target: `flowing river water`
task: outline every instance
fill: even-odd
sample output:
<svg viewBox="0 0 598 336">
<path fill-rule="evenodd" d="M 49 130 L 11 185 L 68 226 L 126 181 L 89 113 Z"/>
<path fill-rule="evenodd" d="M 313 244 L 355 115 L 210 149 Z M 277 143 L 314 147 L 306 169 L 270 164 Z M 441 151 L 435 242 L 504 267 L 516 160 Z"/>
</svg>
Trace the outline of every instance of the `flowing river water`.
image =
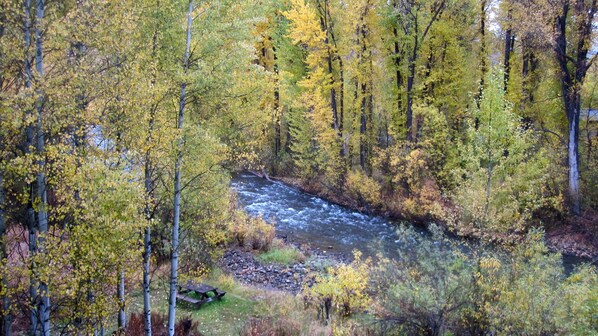
<svg viewBox="0 0 598 336">
<path fill-rule="evenodd" d="M 267 221 L 274 224 L 279 235 L 285 236 L 291 241 L 298 244 L 306 243 L 317 250 L 348 255 L 355 249 L 362 251 L 365 256 L 372 256 L 381 253 L 390 258 L 413 255 L 416 240 L 427 240 L 433 244 L 441 244 L 447 248 L 456 248 L 434 240 L 434 236 L 426 230 L 418 227 L 413 227 L 413 233 L 416 237 L 398 236 L 396 228 L 399 223 L 383 217 L 364 214 L 333 203 L 278 182 L 272 182 L 249 173 L 240 173 L 233 176 L 231 183 L 232 188 L 237 191 L 240 202 L 248 213 L 255 216 L 261 216 Z M 576 264 L 584 260 L 566 255 L 563 261 L 568 274 Z M 454 238 L 453 242 L 458 242 L 459 238 Z"/>
</svg>

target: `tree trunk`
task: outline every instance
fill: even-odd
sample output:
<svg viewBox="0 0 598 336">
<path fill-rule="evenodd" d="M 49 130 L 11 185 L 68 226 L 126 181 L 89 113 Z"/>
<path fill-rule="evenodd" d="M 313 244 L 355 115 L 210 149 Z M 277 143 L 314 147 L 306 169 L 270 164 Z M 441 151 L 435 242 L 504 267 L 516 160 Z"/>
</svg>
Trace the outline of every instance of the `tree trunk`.
<svg viewBox="0 0 598 336">
<path fill-rule="evenodd" d="M 274 106 L 276 118 L 275 123 L 275 157 L 278 157 L 279 153 L 281 150 L 281 131 L 282 115 L 282 111 L 280 105 L 280 97 L 278 60 L 276 48 L 272 46 L 273 57 L 274 83 Z"/>
<path fill-rule="evenodd" d="M 36 131 L 37 135 L 37 153 L 40 157 L 38 161 L 39 170 L 36 177 L 37 189 L 37 200 L 39 209 L 37 212 L 37 224 L 40 235 L 38 239 L 38 253 L 45 253 L 45 236 L 48 232 L 47 198 L 45 168 L 46 163 L 44 158 L 45 152 L 45 136 L 43 126 L 44 92 L 38 88 L 37 92 L 38 96 L 37 109 L 38 110 Z M 45 8 L 44 0 L 37 0 L 36 8 L 35 31 L 36 47 L 35 68 L 41 83 L 44 76 L 43 47 L 43 35 L 42 22 L 44 18 Z M 46 283 L 40 281 L 39 288 L 39 294 L 40 298 L 39 305 L 39 313 L 41 330 L 41 335 L 50 336 L 50 302 L 49 289 Z"/>
<path fill-rule="evenodd" d="M 504 61 L 504 88 L 505 94 L 508 90 L 508 85 L 510 74 L 510 59 L 514 44 L 515 38 L 511 26 L 512 12 L 511 8 L 510 3 L 507 3 L 508 8 L 507 13 L 507 23 L 508 27 L 506 30 L 505 42 Z"/>
<path fill-rule="evenodd" d="M 370 107 L 368 103 L 371 102 L 371 93 L 372 87 L 367 84 L 371 84 L 371 79 L 372 73 L 368 74 L 370 78 L 362 78 L 362 82 L 360 86 L 361 94 L 360 126 L 360 167 L 366 172 L 368 172 L 369 152 L 370 143 L 371 139 L 369 139 L 369 129 L 371 129 L 373 125 L 370 113 Z M 366 65 L 366 61 L 370 62 L 369 66 L 371 71 L 371 55 L 367 55 L 368 51 L 367 44 L 367 28 L 364 22 L 367 11 L 365 12 L 361 18 L 362 22 L 361 26 L 358 31 L 361 36 L 361 41 L 362 45 L 359 63 L 363 71 L 365 72 Z"/>
<path fill-rule="evenodd" d="M 348 146 L 346 137 L 344 135 L 344 120 L 345 116 L 344 111 L 344 71 L 342 59 L 339 59 L 339 67 L 340 83 L 339 96 L 340 106 L 339 110 L 340 114 L 339 119 L 339 135 L 341 138 L 342 146 L 341 151 L 341 155 L 344 159 L 347 155 L 348 151 Z"/>
<path fill-rule="evenodd" d="M 395 72 L 396 78 L 397 98 L 397 115 L 400 116 L 402 109 L 402 90 L 403 80 L 401 71 L 400 66 L 400 54 L 401 48 L 400 50 L 398 30 L 396 27 L 393 27 L 394 43 L 394 64 L 396 69 Z M 398 117 L 397 120 L 401 120 Z"/>
<path fill-rule="evenodd" d="M 579 108 L 573 111 L 569 125 L 568 134 L 569 132 L 568 143 L 568 156 L 569 172 L 568 176 L 571 207 L 573 214 L 578 215 L 581 213 L 579 182 L 579 160 L 578 155 L 579 151 L 578 147 L 579 133 Z"/>
<path fill-rule="evenodd" d="M 145 180 L 146 204 L 145 213 L 147 222 L 147 226 L 144 233 L 143 269 L 143 286 L 144 308 L 144 320 L 145 336 L 151 336 L 151 303 L 150 286 L 151 248 L 151 229 L 153 218 L 153 212 L 150 208 L 150 203 L 152 199 L 152 195 L 151 164 L 148 150 L 146 154 L 145 165 Z M 153 112 L 150 121 L 148 139 L 151 139 L 151 130 L 153 129 L 154 119 Z"/>
<path fill-rule="evenodd" d="M 11 336 L 11 329 L 12 317 L 10 313 L 10 299 L 8 295 L 8 279 L 3 275 L 0 285 L 1 293 L 3 293 L 2 298 L 1 315 L 0 336 Z M 4 173 L 0 168 L 0 259 L 4 261 L 7 256 L 6 241 L 6 235 L 7 229 L 6 225 L 5 204 L 4 174 Z"/>
<path fill-rule="evenodd" d="M 32 87 L 32 65 L 29 53 L 32 44 L 31 37 L 32 22 L 31 7 L 32 5 L 31 0 L 25 0 L 23 4 L 24 16 L 24 24 L 23 28 L 24 36 L 24 47 L 25 51 L 24 60 L 24 78 L 25 89 L 28 90 Z M 28 188 L 29 195 L 26 210 L 26 217 L 28 229 L 28 242 L 29 256 L 32 257 L 37 251 L 37 222 L 35 217 L 34 202 L 34 197 L 35 183 L 29 183 Z M 39 318 L 37 310 L 37 292 L 35 264 L 31 262 L 31 270 L 29 290 L 30 302 L 30 335 L 37 335 L 38 332 Z M 25 128 L 25 134 L 26 138 L 24 151 L 26 155 L 30 154 L 34 145 L 34 124 L 28 123 Z M 33 112 L 28 110 L 25 115 L 30 118 Z"/>
<path fill-rule="evenodd" d="M 118 278 L 118 299 L 119 303 L 118 322 L 118 329 L 123 330 L 126 326 L 125 303 L 125 276 L 124 271 L 119 271 Z"/>
<path fill-rule="evenodd" d="M 151 281 L 150 275 L 151 265 L 151 234 L 154 212 L 152 208 L 153 198 L 152 164 L 151 159 L 151 147 L 149 146 L 151 142 L 155 124 L 155 114 L 158 107 L 157 104 L 151 108 L 146 139 L 146 148 L 144 170 L 144 182 L 146 202 L 145 207 L 145 215 L 147 222 L 147 226 L 144 233 L 143 270 L 143 285 L 142 283 L 144 302 L 144 327 L 146 336 L 152 336 L 151 325 L 151 295 L 150 291 Z M 152 37 L 152 59 L 157 64 L 158 32 L 157 26 Z M 153 89 L 155 85 L 158 70 L 154 68 L 152 76 L 151 87 Z M 156 1 L 156 10 L 159 10 L 160 6 L 159 1 Z"/>
<path fill-rule="evenodd" d="M 409 58 L 408 72 L 407 85 L 406 89 L 407 95 L 406 123 L 407 135 L 407 141 L 412 143 L 413 137 L 412 131 L 413 119 L 413 88 L 415 77 L 415 57 L 416 51 L 414 46 L 413 56 Z"/>
<path fill-rule="evenodd" d="M 360 164 L 361 168 L 365 170 L 367 153 L 367 144 L 366 146 L 367 138 L 366 132 L 367 130 L 367 119 L 366 115 L 367 111 L 367 99 L 366 97 L 367 87 L 365 83 L 361 83 L 360 88 L 361 86 L 361 95 L 362 95 L 361 99 L 360 120 Z"/>
<path fill-rule="evenodd" d="M 172 235 L 172 242 L 171 265 L 169 303 L 168 326 L 168 332 L 169 336 L 174 336 L 176 315 L 176 298 L 178 283 L 178 265 L 179 243 L 180 208 L 181 192 L 181 175 L 182 153 L 184 142 L 183 127 L 186 102 L 186 92 L 187 82 L 181 83 L 181 90 L 179 102 L 179 108 L 177 128 L 180 132 L 180 138 L 177 145 L 177 156 L 175 166 L 174 197 L 174 213 Z M 189 62 L 191 38 L 191 33 L 193 5 L 193 0 L 190 0 L 188 4 L 186 38 L 186 47 L 184 59 L 184 73 L 187 74 L 189 67 Z"/>
<path fill-rule="evenodd" d="M 143 264 L 143 284 L 144 306 L 144 327 L 146 336 L 152 336 L 151 327 L 151 305 L 150 284 L 151 286 L 150 277 L 150 271 L 151 249 L 151 220 L 150 220 L 144 234 L 144 241 Z"/>
<path fill-rule="evenodd" d="M 319 1 L 317 5 L 318 5 L 320 12 L 320 20 L 321 28 L 326 34 L 324 42 L 327 48 L 327 54 L 326 58 L 328 70 L 330 77 L 330 83 L 331 87 L 330 92 L 330 105 L 332 112 L 332 116 L 333 122 L 331 126 L 334 130 L 338 131 L 339 127 L 338 112 L 337 104 L 336 91 L 334 87 L 333 64 L 333 56 L 331 48 L 331 24 L 329 24 L 330 13 L 328 7 L 328 0 L 324 0 L 323 5 Z"/>
<path fill-rule="evenodd" d="M 536 57 L 528 41 L 524 39 L 521 44 L 522 46 L 523 61 L 522 70 L 522 74 L 523 86 L 522 90 L 525 103 L 530 104 L 534 102 L 534 91 L 535 85 L 534 85 L 537 80 L 536 76 L 534 76 L 535 72 L 539 65 L 539 61 Z"/>
<path fill-rule="evenodd" d="M 476 96 L 476 104 L 479 109 L 480 107 L 480 101 L 483 93 L 484 85 L 485 78 L 487 70 L 487 62 L 486 58 L 487 56 L 486 33 L 486 0 L 482 0 L 480 3 L 480 25 L 479 30 L 481 42 L 480 51 L 480 64 L 481 74 L 479 84 L 478 92 Z"/>
<path fill-rule="evenodd" d="M 568 122 L 568 143 L 567 147 L 568 161 L 568 177 L 570 206 L 572 214 L 581 215 L 581 199 L 579 181 L 579 150 L 578 146 L 579 136 L 579 125 L 581 105 L 581 96 L 580 91 L 588 69 L 588 62 L 587 57 L 591 42 L 594 18 L 597 8 L 597 0 L 593 0 L 590 5 L 585 2 L 576 2 L 574 7 L 576 20 L 578 25 L 576 31 L 577 45 L 570 56 L 567 50 L 567 20 L 569 16 L 570 2 L 565 2 L 562 6 L 561 11 L 555 20 L 556 24 L 555 54 L 560 68 L 561 90 L 564 102 L 565 112 Z"/>
</svg>

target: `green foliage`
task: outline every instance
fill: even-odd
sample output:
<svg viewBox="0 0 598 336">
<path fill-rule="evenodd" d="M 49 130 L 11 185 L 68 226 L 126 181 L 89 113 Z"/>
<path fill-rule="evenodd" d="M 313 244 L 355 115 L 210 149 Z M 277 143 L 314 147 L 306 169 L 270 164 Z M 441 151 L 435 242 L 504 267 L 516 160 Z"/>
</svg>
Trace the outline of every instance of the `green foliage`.
<svg viewBox="0 0 598 336">
<path fill-rule="evenodd" d="M 439 228 L 432 226 L 433 239 L 421 239 L 417 233 L 408 227 L 401 227 L 398 233 L 400 244 L 407 244 L 412 247 L 413 255 L 404 255 L 398 261 L 382 260 L 376 268 L 372 277 L 377 286 L 378 294 L 381 298 L 383 309 L 380 315 L 391 318 L 397 324 L 403 327 L 406 332 L 414 334 L 420 333 L 438 335 L 442 335 L 450 329 L 454 328 L 464 310 L 470 303 L 472 272 L 471 264 L 468 257 L 446 247 L 448 243 Z"/>
<path fill-rule="evenodd" d="M 441 233 L 434 229 L 434 242 L 421 240 L 411 229 L 400 229 L 401 243 L 413 246 L 414 255 L 405 256 L 398 262 L 383 260 L 373 273 L 372 278 L 379 287 L 378 292 L 382 301 L 382 309 L 378 313 L 382 320 L 390 322 L 390 329 L 400 329 L 409 333 L 444 334 L 496 334 L 501 335 L 524 334 L 528 335 L 545 334 L 567 335 L 572 334 L 591 334 L 596 332 L 595 319 L 589 312 L 596 309 L 596 295 L 589 293 L 597 283 L 595 267 L 582 266 L 567 278 L 563 273 L 560 255 L 549 253 L 543 242 L 543 233 L 536 231 L 531 232 L 523 243 L 507 254 L 492 254 L 482 255 L 459 253 L 445 247 L 447 242 Z"/>
<path fill-rule="evenodd" d="M 520 125 L 519 118 L 511 112 L 511 105 L 505 100 L 500 71 L 487 76 L 487 84 L 480 102 L 480 109 L 474 109 L 465 142 L 462 148 L 462 174 L 461 181 L 453 194 L 453 201 L 459 205 L 459 218 L 454 225 L 460 230 L 474 232 L 481 236 L 491 237 L 498 233 L 507 234 L 526 230 L 534 212 L 544 206 L 559 207 L 559 198 L 549 194 L 545 189 L 548 178 L 549 161 L 545 152 L 535 146 L 537 140 L 534 134 Z"/>
<path fill-rule="evenodd" d="M 273 248 L 266 252 L 259 254 L 257 258 L 263 262 L 268 263 L 274 263 L 284 265 L 288 265 L 296 263 L 305 261 L 305 257 L 300 251 L 293 247 L 282 247 L 280 248 Z"/>
</svg>

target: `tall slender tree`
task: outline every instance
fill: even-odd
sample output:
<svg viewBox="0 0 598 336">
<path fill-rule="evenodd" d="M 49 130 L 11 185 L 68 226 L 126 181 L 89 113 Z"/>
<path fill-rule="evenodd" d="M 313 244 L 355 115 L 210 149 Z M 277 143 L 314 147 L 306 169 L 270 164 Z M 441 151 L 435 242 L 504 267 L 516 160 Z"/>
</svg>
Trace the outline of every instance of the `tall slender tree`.
<svg viewBox="0 0 598 336">
<path fill-rule="evenodd" d="M 593 32 L 595 25 L 594 19 L 597 9 L 597 0 L 578 0 L 574 1 L 562 0 L 555 18 L 555 39 L 554 50 L 560 70 L 559 75 L 564 106 L 564 110 L 568 124 L 568 133 L 567 142 L 569 194 L 572 214 L 579 215 L 581 211 L 579 155 L 579 127 L 581 108 L 581 88 L 589 68 L 595 59 L 595 55 L 588 59 L 590 49 L 592 45 Z M 571 34 L 567 32 L 568 28 L 572 30 Z"/>
<path fill-rule="evenodd" d="M 181 168 L 183 157 L 184 135 L 184 122 L 187 93 L 187 78 L 183 78 L 180 91 L 177 129 L 180 133 L 177 145 L 177 150 L 175 168 L 174 195 L 174 213 L 171 244 L 171 262 L 170 285 L 168 322 L 168 330 L 169 336 L 174 336 L 176 316 L 176 296 L 178 288 L 179 235 L 181 204 Z M 191 31 L 193 19 L 194 1 L 190 0 L 188 4 L 187 16 L 186 39 L 186 44 L 183 62 L 183 71 L 185 75 L 189 72 L 189 68 L 190 52 L 192 31 Z"/>
</svg>

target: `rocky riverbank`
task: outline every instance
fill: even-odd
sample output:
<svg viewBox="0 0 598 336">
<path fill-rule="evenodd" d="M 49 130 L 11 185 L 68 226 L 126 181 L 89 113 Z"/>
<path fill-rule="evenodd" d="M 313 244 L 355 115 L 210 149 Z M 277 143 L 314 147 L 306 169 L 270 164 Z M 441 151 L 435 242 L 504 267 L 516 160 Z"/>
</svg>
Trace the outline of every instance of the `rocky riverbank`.
<svg viewBox="0 0 598 336">
<path fill-rule="evenodd" d="M 319 251 L 303 249 L 302 252 L 308 256 L 304 262 L 300 262 L 289 265 L 270 264 L 259 261 L 254 253 L 237 248 L 231 248 L 224 253 L 219 263 L 220 267 L 239 281 L 243 283 L 269 289 L 274 289 L 289 292 L 295 294 L 299 293 L 307 283 L 307 285 L 313 284 L 313 275 L 319 272 L 323 272 L 327 267 L 344 262 L 348 262 L 349 258 L 344 255 Z"/>
</svg>

